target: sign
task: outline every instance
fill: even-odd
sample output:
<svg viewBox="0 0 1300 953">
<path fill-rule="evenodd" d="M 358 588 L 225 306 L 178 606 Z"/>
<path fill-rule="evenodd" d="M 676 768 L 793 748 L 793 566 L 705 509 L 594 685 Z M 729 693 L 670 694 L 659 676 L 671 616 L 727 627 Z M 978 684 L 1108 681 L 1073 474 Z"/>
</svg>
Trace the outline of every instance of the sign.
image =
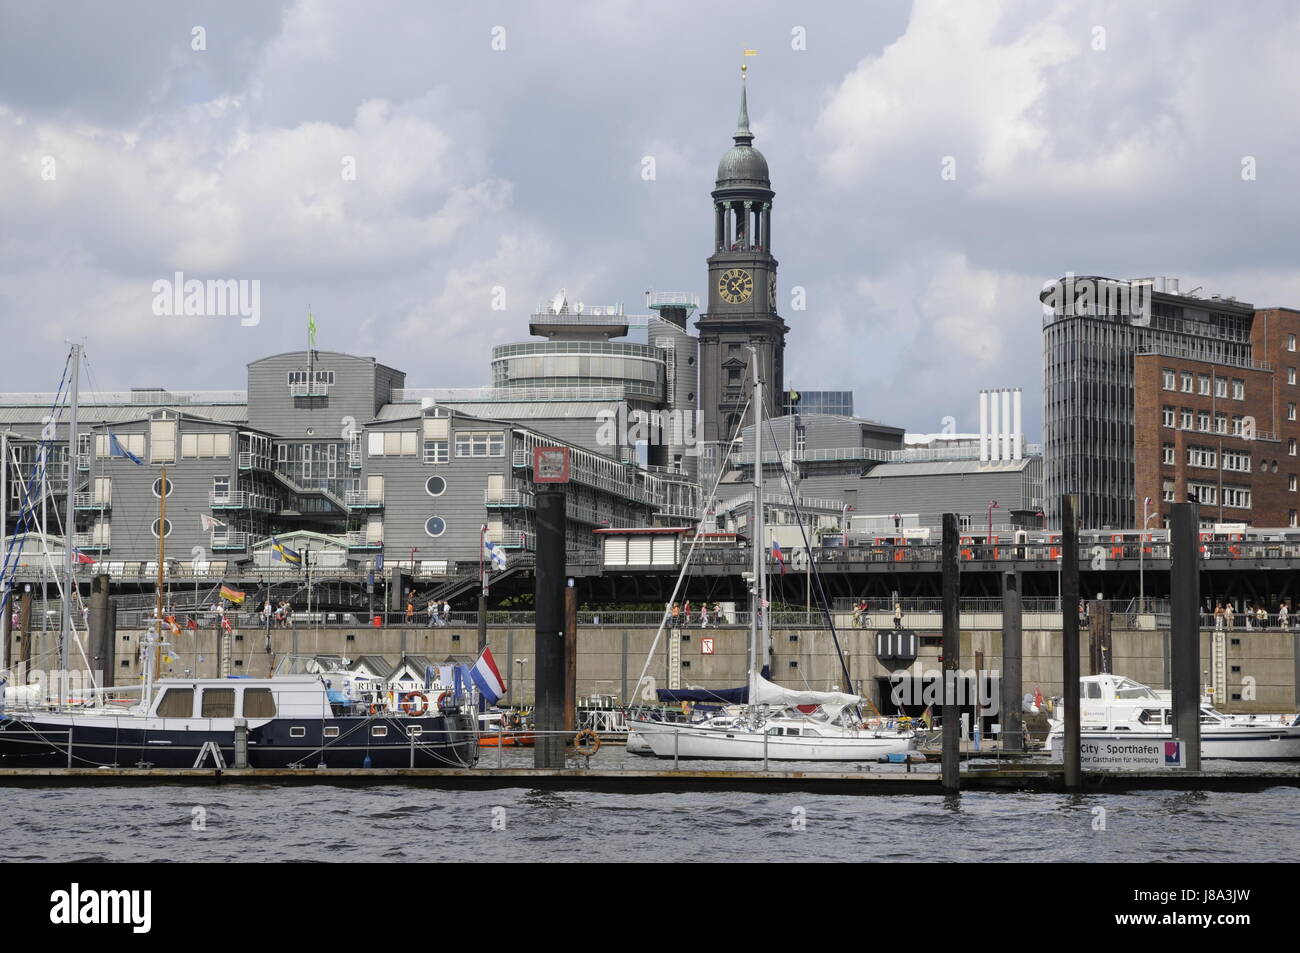
<svg viewBox="0 0 1300 953">
<path fill-rule="evenodd" d="M 533 453 L 533 478 L 535 483 L 568 483 L 570 478 L 570 466 L 569 447 L 535 447 Z"/>
<path fill-rule="evenodd" d="M 701 652 L 705 655 L 713 655 L 715 652 L 715 640 L 712 638 L 703 638 L 701 641 Z"/>
<path fill-rule="evenodd" d="M 1181 741 L 1158 739 L 1089 739 L 1085 737 L 1081 742 L 1081 768 L 1096 770 L 1121 770 L 1180 769 L 1184 767 L 1184 755 Z"/>
</svg>

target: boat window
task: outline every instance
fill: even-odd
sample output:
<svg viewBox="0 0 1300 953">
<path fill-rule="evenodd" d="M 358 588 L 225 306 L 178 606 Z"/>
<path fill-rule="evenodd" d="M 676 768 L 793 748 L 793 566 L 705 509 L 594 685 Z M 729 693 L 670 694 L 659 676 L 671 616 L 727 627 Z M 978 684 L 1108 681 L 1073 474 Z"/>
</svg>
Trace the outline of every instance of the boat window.
<svg viewBox="0 0 1300 953">
<path fill-rule="evenodd" d="M 1161 724 L 1161 710 L 1146 709 L 1141 712 L 1138 721 L 1143 724 L 1152 724 L 1156 725 Z"/>
<path fill-rule="evenodd" d="M 244 717 L 275 717 L 276 711 L 274 699 L 270 688 L 249 688 L 244 690 L 243 706 L 244 712 Z"/>
<path fill-rule="evenodd" d="M 386 737 L 387 733 L 387 726 L 372 726 L 372 736 L 377 737 Z"/>
<path fill-rule="evenodd" d="M 407 733 L 408 737 L 416 737 L 422 734 L 422 726 L 411 726 L 407 728 Z"/>
<path fill-rule="evenodd" d="M 201 705 L 201 716 L 207 718 L 229 718 L 234 716 L 235 698 L 235 690 L 231 688 L 208 688 L 203 691 Z"/>
<path fill-rule="evenodd" d="M 329 738 L 334 737 L 338 737 L 340 730 L 338 726 L 326 726 L 324 729 L 324 737 Z"/>
<path fill-rule="evenodd" d="M 772 727 L 767 730 L 767 735 L 778 736 L 784 734 L 784 730 L 780 727 Z"/>
<path fill-rule="evenodd" d="M 797 736 L 801 735 L 801 730 L 799 728 L 791 727 L 786 729 L 786 735 Z"/>
<path fill-rule="evenodd" d="M 291 738 L 301 738 L 305 737 L 305 727 L 301 726 L 291 726 L 289 734 Z"/>
<path fill-rule="evenodd" d="M 1088 682 L 1086 685 L 1086 697 L 1090 699 L 1101 699 L 1102 695 L 1100 684 L 1095 682 Z"/>
<path fill-rule="evenodd" d="M 157 713 L 159 717 L 191 717 L 193 713 L 193 689 L 168 688 L 158 704 Z"/>
</svg>

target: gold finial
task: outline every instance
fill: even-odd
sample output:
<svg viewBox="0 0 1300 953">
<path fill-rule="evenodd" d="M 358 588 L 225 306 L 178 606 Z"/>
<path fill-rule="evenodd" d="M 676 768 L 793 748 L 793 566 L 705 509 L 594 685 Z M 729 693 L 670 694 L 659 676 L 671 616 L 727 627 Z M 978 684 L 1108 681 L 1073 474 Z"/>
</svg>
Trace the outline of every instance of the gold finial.
<svg viewBox="0 0 1300 953">
<path fill-rule="evenodd" d="M 743 57 L 749 57 L 759 55 L 757 50 L 744 49 L 743 52 Z M 742 80 L 745 80 L 747 72 L 747 64 L 742 62 L 741 72 Z"/>
</svg>

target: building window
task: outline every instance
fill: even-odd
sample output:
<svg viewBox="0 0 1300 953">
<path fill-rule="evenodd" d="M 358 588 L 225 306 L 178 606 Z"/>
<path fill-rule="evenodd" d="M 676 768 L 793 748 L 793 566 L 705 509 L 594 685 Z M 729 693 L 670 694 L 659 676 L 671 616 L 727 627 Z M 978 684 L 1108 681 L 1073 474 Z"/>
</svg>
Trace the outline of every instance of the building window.
<svg viewBox="0 0 1300 953">
<path fill-rule="evenodd" d="M 1162 389 L 1172 391 L 1176 390 L 1175 376 L 1175 372 L 1170 369 L 1162 369 Z"/>
<path fill-rule="evenodd" d="M 1181 391 L 1185 393 L 1193 393 L 1193 375 L 1189 372 L 1183 372 L 1181 375 Z"/>
<path fill-rule="evenodd" d="M 1212 468 L 1216 466 L 1216 452 L 1212 449 L 1200 447 L 1189 447 L 1187 452 L 1188 458 L 1188 465 L 1193 467 Z"/>
<path fill-rule="evenodd" d="M 1217 502 L 1217 486 L 1213 484 L 1193 482 L 1188 482 L 1188 491 L 1200 504 L 1207 505 L 1215 505 Z"/>
<path fill-rule="evenodd" d="M 1227 398 L 1228 394 L 1228 379 L 1215 377 L 1215 396 L 1218 398 Z"/>
<path fill-rule="evenodd" d="M 425 440 L 424 445 L 424 463 L 429 464 L 445 464 L 449 462 L 449 440 Z"/>
<path fill-rule="evenodd" d="M 1234 400 L 1244 400 L 1244 380 L 1238 379 L 1233 379 L 1232 384 L 1232 395 Z"/>
<path fill-rule="evenodd" d="M 150 420 L 150 461 L 157 464 L 172 463 L 176 461 L 176 445 L 177 425 L 175 419 L 167 418 Z"/>
<path fill-rule="evenodd" d="M 1288 526 L 1294 529 L 1297 525 L 1297 511 L 1293 509 L 1288 512 Z"/>
<path fill-rule="evenodd" d="M 1163 409 L 1163 426 L 1171 428 L 1175 426 L 1176 420 L 1176 413 L 1174 407 L 1165 406 Z"/>
<path fill-rule="evenodd" d="M 425 487 L 426 491 L 429 495 L 434 497 L 441 496 L 445 491 L 447 487 L 446 480 L 440 476 L 431 476 L 426 480 Z"/>
<path fill-rule="evenodd" d="M 1296 409 L 1297 405 L 1294 403 L 1287 403 L 1287 419 L 1290 421 L 1294 421 L 1297 419 L 1296 414 Z"/>
<path fill-rule="evenodd" d="M 1223 450 L 1223 457 L 1222 466 L 1225 471 L 1246 472 L 1250 472 L 1251 468 L 1251 462 L 1249 454 L 1243 451 L 1233 450 Z"/>
<path fill-rule="evenodd" d="M 499 431 L 488 432 L 480 431 L 458 431 L 456 435 L 456 457 L 504 457 L 504 433 Z"/>
<path fill-rule="evenodd" d="M 425 533 L 432 537 L 440 537 L 446 530 L 447 526 L 444 519 L 435 516 L 427 519 L 424 525 Z"/>
<path fill-rule="evenodd" d="M 1251 491 L 1249 487 L 1241 487 L 1224 485 L 1223 490 L 1223 505 L 1229 507 L 1237 509 L 1251 509 Z"/>
<path fill-rule="evenodd" d="M 1287 336 L 1287 350 L 1293 353 L 1296 349 L 1296 334 L 1291 334 Z"/>
<path fill-rule="evenodd" d="M 1219 434 L 1227 434 L 1228 430 L 1228 422 L 1226 414 L 1215 414 L 1215 432 Z"/>
<path fill-rule="evenodd" d="M 1297 442 L 1295 437 L 1288 439 L 1288 455 L 1297 456 Z"/>
<path fill-rule="evenodd" d="M 1183 408 L 1180 415 L 1180 429 L 1189 430 L 1193 429 L 1194 419 L 1194 413 L 1191 409 Z"/>
<path fill-rule="evenodd" d="M 417 451 L 417 431 L 370 431 L 368 435 L 368 455 L 373 456 L 414 456 Z"/>
<path fill-rule="evenodd" d="M 291 371 L 287 373 L 287 382 L 290 386 L 308 384 L 313 375 L 307 371 L 299 371 Z M 335 372 L 316 370 L 314 374 L 315 382 L 332 386 L 335 382 Z"/>
<path fill-rule="evenodd" d="M 156 518 L 151 525 L 151 532 L 154 538 L 158 538 L 159 532 L 159 522 Z M 164 521 L 165 527 L 163 535 L 165 537 L 170 536 L 172 529 L 172 523 L 170 519 Z"/>
<path fill-rule="evenodd" d="M 1209 375 L 1200 375 L 1198 378 L 1198 389 L 1200 394 L 1204 396 L 1209 396 L 1211 392 L 1211 381 Z"/>
<path fill-rule="evenodd" d="M 131 434 L 113 433 L 122 449 L 138 457 L 144 457 L 146 450 L 146 444 L 145 435 L 141 433 Z M 107 458 L 111 456 L 110 450 L 111 446 L 108 434 L 96 434 L 95 439 L 95 454 L 97 458 Z"/>
<path fill-rule="evenodd" d="M 1236 436 L 1241 436 L 1243 433 L 1244 419 L 1241 415 L 1234 415 L 1232 418 L 1232 434 Z"/>
<path fill-rule="evenodd" d="M 1162 460 L 1163 464 L 1170 465 L 1175 465 L 1175 447 L 1171 444 L 1162 444 L 1162 451 L 1163 456 Z"/>
<path fill-rule="evenodd" d="M 1288 490 L 1291 492 L 1297 492 L 1297 474 L 1289 474 L 1288 479 Z"/>
<path fill-rule="evenodd" d="M 181 454 L 183 458 L 229 458 L 231 448 L 230 435 L 226 433 L 181 433 Z"/>
<path fill-rule="evenodd" d="M 1210 414 L 1206 411 L 1198 412 L 1197 419 L 1197 424 L 1198 430 L 1205 432 L 1209 432 L 1210 428 Z"/>
<path fill-rule="evenodd" d="M 160 498 L 163 492 L 163 481 L 161 477 L 153 481 L 152 488 L 152 493 L 156 498 Z M 174 489 L 173 481 L 169 478 L 166 482 L 166 487 L 165 492 L 169 498 Z"/>
<path fill-rule="evenodd" d="M 1162 500 L 1165 502 L 1174 502 L 1175 485 L 1172 479 L 1167 479 L 1162 482 Z"/>
<path fill-rule="evenodd" d="M 1297 381 L 1297 369 L 1294 367 L 1289 367 L 1287 374 L 1287 383 L 1290 385 L 1295 385 Z"/>
</svg>

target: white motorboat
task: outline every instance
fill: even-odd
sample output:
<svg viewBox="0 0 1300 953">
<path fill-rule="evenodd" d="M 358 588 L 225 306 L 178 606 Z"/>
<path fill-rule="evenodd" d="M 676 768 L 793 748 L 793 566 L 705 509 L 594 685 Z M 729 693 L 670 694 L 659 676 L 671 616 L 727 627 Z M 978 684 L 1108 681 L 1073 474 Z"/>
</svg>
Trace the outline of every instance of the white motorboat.
<svg viewBox="0 0 1300 953">
<path fill-rule="evenodd" d="M 1167 692 L 1158 692 L 1127 677 L 1106 674 L 1080 678 L 1080 711 L 1081 739 L 1092 741 L 1121 741 L 1136 738 L 1154 741 L 1174 741 L 1172 704 Z M 1201 755 L 1203 759 L 1250 760 L 1272 761 L 1300 760 L 1300 717 L 1294 714 L 1276 715 L 1225 715 L 1202 701 L 1200 708 Z M 1064 721 L 1054 718 L 1049 721 L 1050 729 L 1047 741 L 1054 757 L 1059 757 L 1064 733 Z"/>
</svg>

